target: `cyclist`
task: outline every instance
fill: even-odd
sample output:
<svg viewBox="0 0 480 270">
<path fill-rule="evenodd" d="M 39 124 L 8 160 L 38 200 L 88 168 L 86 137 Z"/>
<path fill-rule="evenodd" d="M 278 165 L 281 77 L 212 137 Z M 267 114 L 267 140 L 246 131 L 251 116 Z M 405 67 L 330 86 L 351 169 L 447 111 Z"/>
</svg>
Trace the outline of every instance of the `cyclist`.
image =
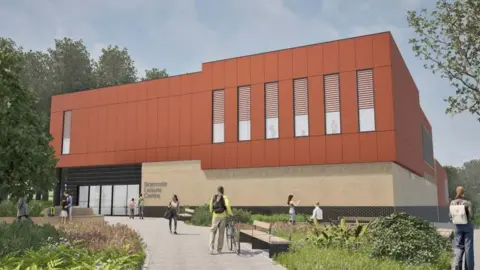
<svg viewBox="0 0 480 270">
<path fill-rule="evenodd" d="M 225 233 L 226 221 L 228 215 L 233 216 L 231 208 L 230 203 L 226 195 L 224 195 L 224 189 L 221 185 L 217 189 L 217 193 L 210 199 L 209 209 L 212 214 L 212 224 L 210 229 L 209 242 L 210 254 L 213 254 L 214 250 L 215 242 L 215 238 L 217 231 L 219 232 L 217 246 L 217 252 L 221 253 L 224 244 L 223 244 Z"/>
</svg>

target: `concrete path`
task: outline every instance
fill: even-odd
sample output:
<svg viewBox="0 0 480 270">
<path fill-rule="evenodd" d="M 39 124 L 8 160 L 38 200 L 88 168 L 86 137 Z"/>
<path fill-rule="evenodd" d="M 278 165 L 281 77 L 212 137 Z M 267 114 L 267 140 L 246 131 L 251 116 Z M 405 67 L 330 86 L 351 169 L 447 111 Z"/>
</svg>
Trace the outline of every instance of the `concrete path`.
<svg viewBox="0 0 480 270">
<path fill-rule="evenodd" d="M 230 251 L 225 247 L 222 254 L 214 255 L 209 255 L 208 242 L 208 236 L 209 232 L 208 228 L 187 225 L 182 222 L 178 222 L 178 235 L 170 234 L 168 227 L 168 220 L 161 218 L 146 218 L 143 220 L 136 219 L 132 220 L 127 217 L 105 217 L 105 220 L 111 223 L 120 223 L 125 224 L 138 231 L 143 238 L 150 256 L 149 269 L 187 270 L 189 269 L 204 270 L 229 270 L 242 269 L 283 270 L 283 267 L 274 263 L 264 251 L 252 250 L 250 244 L 242 244 L 241 249 L 241 254 L 238 255 Z"/>
</svg>

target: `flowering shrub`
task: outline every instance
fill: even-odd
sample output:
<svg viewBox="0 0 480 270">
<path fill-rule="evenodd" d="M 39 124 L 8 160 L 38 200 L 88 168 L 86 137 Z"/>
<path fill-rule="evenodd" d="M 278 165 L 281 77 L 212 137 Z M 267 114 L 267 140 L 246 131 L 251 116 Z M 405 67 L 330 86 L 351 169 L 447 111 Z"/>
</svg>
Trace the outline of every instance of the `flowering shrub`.
<svg viewBox="0 0 480 270">
<path fill-rule="evenodd" d="M 118 224 L 112 225 L 106 223 L 102 224 L 96 223 L 69 223 L 66 225 L 61 225 L 57 227 L 64 233 L 67 240 L 75 246 L 83 247 L 93 252 L 105 250 L 115 252 L 124 252 L 128 254 L 134 254 L 139 252 L 143 249 L 142 238 L 132 229 L 125 225 Z"/>
<path fill-rule="evenodd" d="M 32 200 L 28 202 L 28 212 L 29 216 L 34 217 L 39 217 L 44 215 L 44 210 L 50 207 L 54 204 L 50 201 L 42 201 Z M 0 217 L 16 217 L 17 213 L 17 208 L 16 203 L 9 200 L 5 200 L 0 203 Z"/>
</svg>

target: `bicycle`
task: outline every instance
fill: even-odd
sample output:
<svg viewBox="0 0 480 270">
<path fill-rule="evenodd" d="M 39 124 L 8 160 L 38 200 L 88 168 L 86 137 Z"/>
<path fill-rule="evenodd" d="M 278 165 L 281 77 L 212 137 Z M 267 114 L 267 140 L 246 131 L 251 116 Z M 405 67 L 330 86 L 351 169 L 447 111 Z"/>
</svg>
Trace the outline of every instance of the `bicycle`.
<svg viewBox="0 0 480 270">
<path fill-rule="evenodd" d="M 232 217 L 227 219 L 226 233 L 227 245 L 228 249 L 232 252 L 235 248 L 235 252 L 237 253 L 237 256 L 240 252 L 240 243 L 238 240 L 238 232 L 234 217 Z"/>
</svg>

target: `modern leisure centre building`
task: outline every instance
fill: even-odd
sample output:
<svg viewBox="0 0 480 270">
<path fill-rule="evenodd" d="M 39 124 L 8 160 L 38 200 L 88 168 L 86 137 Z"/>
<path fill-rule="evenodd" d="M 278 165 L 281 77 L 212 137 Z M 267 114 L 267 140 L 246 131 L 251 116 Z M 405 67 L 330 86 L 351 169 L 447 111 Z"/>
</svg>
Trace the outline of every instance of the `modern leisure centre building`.
<svg viewBox="0 0 480 270">
<path fill-rule="evenodd" d="M 50 131 L 54 138 L 52 144 L 59 160 L 57 167 L 58 182 L 55 194 L 56 204 L 63 190 L 69 190 L 77 206 L 93 208 L 95 212 L 105 215 L 126 215 L 127 201 L 144 193 L 146 216 L 161 216 L 172 195 L 177 193 L 183 205 L 198 206 L 207 203 L 219 185 L 224 186 L 233 206 L 257 212 L 284 212 L 289 194 L 300 200 L 299 210 L 310 212 L 315 202 L 319 202 L 327 219 L 342 216 L 376 216 L 403 211 L 435 221 L 447 219 L 446 172 L 434 157 L 431 127 L 420 106 L 418 90 L 390 32 L 371 35 L 204 63 L 200 72 L 135 83 L 56 96 L 52 98 Z"/>
</svg>

